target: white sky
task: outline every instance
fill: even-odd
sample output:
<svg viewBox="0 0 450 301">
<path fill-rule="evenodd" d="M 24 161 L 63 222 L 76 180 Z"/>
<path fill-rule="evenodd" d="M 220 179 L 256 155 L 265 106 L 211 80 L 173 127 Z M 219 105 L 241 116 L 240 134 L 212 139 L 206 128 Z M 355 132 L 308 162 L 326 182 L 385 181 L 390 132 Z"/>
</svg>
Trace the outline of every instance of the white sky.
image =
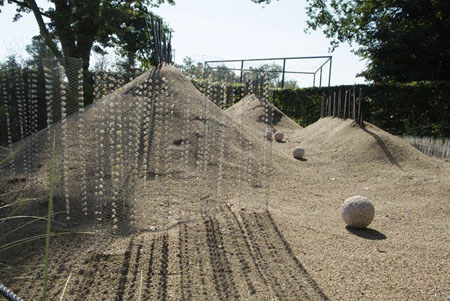
<svg viewBox="0 0 450 301">
<path fill-rule="evenodd" d="M 320 31 L 309 34 L 304 33 L 307 18 L 305 12 L 306 0 L 286 0 L 274 1 L 264 7 L 247 0 L 176 0 L 176 6 L 164 4 L 159 8 L 154 10 L 160 16 L 173 28 L 174 32 L 172 43 L 175 50 L 175 63 L 181 63 L 184 57 L 189 56 L 198 61 L 210 60 L 276 57 L 311 56 L 333 55 L 331 85 L 349 84 L 365 82 L 362 78 L 356 78 L 356 74 L 364 68 L 365 64 L 361 59 L 350 52 L 351 48 L 347 45 L 342 45 L 332 53 L 328 53 L 329 42 Z M 20 57 L 26 56 L 25 46 L 31 42 L 31 37 L 39 34 L 38 27 L 32 14 L 26 15 L 16 23 L 11 22 L 15 12 L 15 5 L 6 5 L 0 14 L 0 60 L 4 60 L 8 54 L 16 54 Z M 308 71 L 320 66 L 321 61 L 305 61 L 296 63 L 288 63 L 286 69 L 294 71 Z M 300 82 L 312 83 L 312 77 L 298 77 L 292 78 Z M 328 70 L 324 70 L 323 84 L 327 84 L 326 74 Z M 37 1 L 38 3 L 47 5 L 47 1 Z"/>
</svg>

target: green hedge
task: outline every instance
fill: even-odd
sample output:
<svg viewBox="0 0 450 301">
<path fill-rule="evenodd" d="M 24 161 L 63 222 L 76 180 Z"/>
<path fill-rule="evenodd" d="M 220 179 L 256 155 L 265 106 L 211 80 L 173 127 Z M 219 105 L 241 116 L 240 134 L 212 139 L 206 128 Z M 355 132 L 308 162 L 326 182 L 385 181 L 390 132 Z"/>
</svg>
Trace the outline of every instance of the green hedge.
<svg viewBox="0 0 450 301">
<path fill-rule="evenodd" d="M 450 137 L 450 82 L 417 82 L 406 84 L 382 84 L 356 85 L 357 90 L 362 87 L 365 101 L 364 114 L 364 120 L 369 122 L 395 135 L 433 136 L 438 137 Z M 296 122 L 305 127 L 319 119 L 322 95 L 331 95 L 335 92 L 349 90 L 354 86 L 343 86 L 288 89 L 273 89 L 273 101 L 276 106 Z M 234 92 L 234 102 L 239 101 L 245 89 L 244 84 L 230 84 L 228 91 L 228 98 Z M 204 92 L 207 86 L 207 81 L 193 81 L 195 86 Z M 213 95 L 220 95 L 220 84 L 215 83 L 211 90 Z M 231 105 L 230 98 L 227 103 Z"/>
<path fill-rule="evenodd" d="M 364 120 L 369 122 L 395 135 L 437 136 L 442 137 L 450 137 L 450 82 L 422 82 L 406 84 L 384 84 L 358 85 L 357 88 L 363 88 L 365 102 L 364 115 Z M 322 95 L 331 95 L 335 92 L 348 90 L 354 86 L 338 86 L 334 87 L 291 89 L 284 89 L 274 90 L 274 104 L 304 127 L 314 122 L 319 118 Z"/>
</svg>

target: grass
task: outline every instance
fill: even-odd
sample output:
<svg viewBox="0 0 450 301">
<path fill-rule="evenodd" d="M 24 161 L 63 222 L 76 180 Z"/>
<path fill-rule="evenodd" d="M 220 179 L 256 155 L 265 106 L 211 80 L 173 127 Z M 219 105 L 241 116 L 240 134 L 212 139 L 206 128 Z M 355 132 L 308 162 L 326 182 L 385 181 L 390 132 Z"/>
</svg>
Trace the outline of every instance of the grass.
<svg viewBox="0 0 450 301">
<path fill-rule="evenodd" d="M 55 154 L 56 140 L 55 135 L 56 137 L 55 131 L 53 134 L 53 138 L 51 156 L 51 170 L 50 174 L 49 195 L 48 211 L 47 220 L 46 242 L 45 247 L 44 266 L 44 274 L 43 287 L 42 300 L 45 301 L 47 296 L 46 297 L 47 292 L 48 280 L 48 261 L 50 241 L 51 226 L 51 222 L 53 203 L 53 191 L 54 185 L 55 163 Z"/>
<path fill-rule="evenodd" d="M 55 164 L 56 142 L 56 135 L 54 131 L 53 135 L 51 153 L 51 167 L 49 183 L 49 197 L 47 216 L 16 215 L 20 210 L 32 200 L 32 199 L 19 200 L 0 207 L 0 210 L 16 206 L 8 215 L 7 217 L 0 218 L 0 226 L 7 221 L 18 219 L 31 219 L 31 220 L 11 230 L 0 237 L 1 240 L 8 235 L 37 221 L 46 221 L 46 233 L 29 237 L 26 237 L 0 246 L 0 253 L 1 253 L 11 248 L 45 238 L 44 272 L 42 296 L 41 300 L 47 300 L 48 276 L 49 259 L 50 241 L 50 237 L 60 235 L 65 235 L 72 234 L 72 232 L 52 233 L 51 230 L 51 223 L 56 221 L 52 221 L 53 211 L 53 195 L 55 179 Z M 4 164 L 16 154 L 18 150 L 17 150 L 0 161 L 0 167 Z M 70 274 L 65 287 L 66 287 L 71 275 Z M 63 293 L 60 300 L 62 300 L 64 294 L 64 290 Z M 59 212 L 54 214 L 59 214 L 63 212 Z"/>
</svg>

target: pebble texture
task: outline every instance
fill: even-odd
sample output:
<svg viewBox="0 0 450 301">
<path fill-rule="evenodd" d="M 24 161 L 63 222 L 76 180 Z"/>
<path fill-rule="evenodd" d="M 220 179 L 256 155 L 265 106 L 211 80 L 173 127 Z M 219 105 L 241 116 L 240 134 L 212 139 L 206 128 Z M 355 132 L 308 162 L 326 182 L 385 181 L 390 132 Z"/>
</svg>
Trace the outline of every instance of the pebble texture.
<svg viewBox="0 0 450 301">
<path fill-rule="evenodd" d="M 375 209 L 373 205 L 368 198 L 361 196 L 354 196 L 345 200 L 341 208 L 341 215 L 344 221 L 348 226 L 356 228 L 365 228 L 372 222 L 375 213 Z"/>
</svg>

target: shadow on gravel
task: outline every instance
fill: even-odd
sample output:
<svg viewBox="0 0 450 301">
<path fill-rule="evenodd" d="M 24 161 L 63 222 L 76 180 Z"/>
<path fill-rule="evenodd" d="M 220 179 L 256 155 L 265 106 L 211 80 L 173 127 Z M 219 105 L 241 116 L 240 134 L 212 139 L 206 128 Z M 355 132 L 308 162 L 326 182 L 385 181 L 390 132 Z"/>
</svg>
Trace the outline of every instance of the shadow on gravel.
<svg viewBox="0 0 450 301">
<path fill-rule="evenodd" d="M 330 300 L 297 258 L 269 212 L 250 213 L 244 212 L 234 212 L 229 208 L 220 210 L 217 214 L 192 223 L 179 224 L 179 230 L 175 228 L 165 233 L 140 233 L 117 240 L 112 238 L 97 246 L 93 237 L 91 242 L 82 236 L 78 239 L 65 239 L 56 245 L 51 257 L 49 279 L 49 300 L 59 299 L 68 275 L 72 275 L 70 286 L 66 293 L 66 297 L 76 300 L 134 300 L 142 297 L 143 300 L 246 300 L 250 298 L 254 300 Z M 14 276 L 28 275 L 19 279 L 11 279 L 5 283 L 26 300 L 34 300 L 40 289 L 37 279 L 41 279 L 38 269 L 32 270 L 25 268 Z M 37 251 L 34 262 L 30 257 L 30 263 L 41 262 Z"/>
<path fill-rule="evenodd" d="M 374 138 L 377 142 L 391 163 L 392 164 L 397 167 L 401 169 L 402 169 L 400 165 L 396 160 L 385 144 L 384 142 L 379 136 L 372 132 L 368 130 L 364 127 L 362 127 L 362 130 Z"/>
<path fill-rule="evenodd" d="M 299 300 L 330 300 L 316 282 L 309 274 L 299 260 L 294 254 L 289 244 L 282 234 L 270 213 L 267 211 L 263 213 L 240 214 L 249 243 L 254 251 L 258 251 L 253 255 L 261 265 L 261 272 L 265 275 L 273 289 L 277 294 L 280 299 Z M 252 250 L 249 250 L 252 254 Z"/>
<path fill-rule="evenodd" d="M 289 244 L 286 240 L 277 226 L 270 213 L 270 212 L 266 211 L 266 213 L 265 213 L 278 237 L 283 244 L 286 250 L 293 262 L 295 262 L 299 272 L 304 275 L 304 276 L 307 280 L 311 286 L 320 298 L 324 300 L 329 300 L 329 299 L 319 286 L 316 281 L 312 278 L 304 267 L 299 260 L 294 254 Z"/>
<path fill-rule="evenodd" d="M 368 228 L 360 229 L 354 228 L 347 226 L 346 229 L 349 232 L 357 236 L 365 239 L 374 240 L 383 240 L 387 239 L 386 235 L 376 230 Z"/>
</svg>

